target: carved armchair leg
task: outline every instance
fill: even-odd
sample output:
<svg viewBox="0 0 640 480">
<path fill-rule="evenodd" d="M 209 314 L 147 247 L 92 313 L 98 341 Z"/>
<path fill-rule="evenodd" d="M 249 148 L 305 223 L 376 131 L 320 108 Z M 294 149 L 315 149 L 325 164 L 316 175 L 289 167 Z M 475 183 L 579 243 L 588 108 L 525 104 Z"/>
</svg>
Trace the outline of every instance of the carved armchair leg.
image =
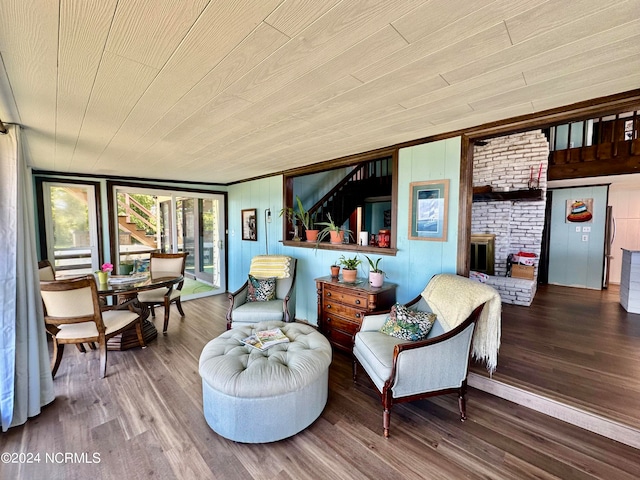
<svg viewBox="0 0 640 480">
<path fill-rule="evenodd" d="M 383 411 L 383 427 L 384 437 L 387 438 L 390 436 L 389 430 L 390 426 L 390 410 L 385 408 Z"/>
<path fill-rule="evenodd" d="M 383 429 L 384 437 L 387 438 L 390 436 L 390 410 L 393 404 L 393 395 L 392 390 L 385 385 L 383 389 L 382 395 L 383 411 Z"/>
<path fill-rule="evenodd" d="M 354 357 L 353 361 L 352 370 L 352 379 L 354 384 L 357 384 L 357 361 Z"/>
<path fill-rule="evenodd" d="M 463 388 L 467 385 L 465 385 L 459 390 L 458 399 L 458 403 L 460 414 L 460 419 L 463 423 L 466 419 L 466 403 L 465 398 L 466 388 Z"/>
</svg>

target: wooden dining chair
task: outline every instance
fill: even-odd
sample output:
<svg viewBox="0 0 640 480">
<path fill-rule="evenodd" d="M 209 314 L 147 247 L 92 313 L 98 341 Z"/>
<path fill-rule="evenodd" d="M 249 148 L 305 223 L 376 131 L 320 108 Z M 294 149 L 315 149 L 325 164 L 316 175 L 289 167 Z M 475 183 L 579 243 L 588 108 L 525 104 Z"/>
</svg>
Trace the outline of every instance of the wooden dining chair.
<svg viewBox="0 0 640 480">
<path fill-rule="evenodd" d="M 183 318 L 185 315 L 181 305 L 181 291 L 184 281 L 184 279 L 175 286 L 166 287 L 144 291 L 138 293 L 138 302 L 151 308 L 151 316 L 155 318 L 155 306 L 164 306 L 164 318 L 163 333 L 166 334 L 169 321 L 171 303 L 175 303 L 178 310 Z M 188 252 L 180 253 L 164 253 L 152 252 L 150 258 L 149 270 L 151 277 L 159 275 L 165 275 L 184 276 L 184 274 Z"/>
<path fill-rule="evenodd" d="M 136 329 L 139 345 L 144 348 L 145 344 L 142 332 L 142 320 L 138 313 L 128 309 L 118 309 L 114 307 L 105 307 L 100 304 L 96 281 L 93 274 L 81 277 L 55 281 L 44 281 L 39 283 L 44 307 L 46 329 L 53 339 L 53 354 L 51 362 L 51 373 L 54 378 L 61 362 L 65 344 L 97 343 L 100 357 L 100 370 L 102 379 L 106 374 L 107 352 L 107 340 L 112 337 L 132 328 Z"/>
<path fill-rule="evenodd" d="M 51 281 L 55 280 L 55 270 L 53 266 L 48 259 L 38 262 L 39 276 L 39 281 Z"/>
<path fill-rule="evenodd" d="M 38 262 L 39 274 L 39 281 L 52 281 L 56 280 L 56 275 L 54 267 L 48 259 Z M 81 343 L 76 344 L 77 349 L 83 353 L 86 353 L 86 347 Z M 95 350 L 96 348 L 95 343 L 92 342 L 88 344 L 90 349 Z"/>
</svg>

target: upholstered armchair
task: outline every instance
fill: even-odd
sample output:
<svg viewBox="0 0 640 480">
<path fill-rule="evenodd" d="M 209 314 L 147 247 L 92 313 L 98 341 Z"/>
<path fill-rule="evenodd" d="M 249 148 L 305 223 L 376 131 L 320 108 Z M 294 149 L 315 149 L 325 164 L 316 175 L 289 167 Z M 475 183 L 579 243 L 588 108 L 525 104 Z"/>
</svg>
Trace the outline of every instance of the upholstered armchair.
<svg viewBox="0 0 640 480">
<path fill-rule="evenodd" d="M 259 255 L 252 259 L 249 271 L 249 278 L 239 290 L 228 294 L 229 304 L 227 315 L 227 330 L 235 326 L 268 321 L 280 321 L 289 322 L 295 319 L 295 299 L 296 259 L 288 256 L 278 255 Z M 268 299 L 264 298 L 260 292 L 263 287 L 269 287 L 269 281 L 275 280 L 274 294 Z"/>
<path fill-rule="evenodd" d="M 380 331 L 388 331 L 389 313 L 365 316 L 359 331 L 354 338 L 353 378 L 357 381 L 358 365 L 362 366 L 381 396 L 383 407 L 383 430 L 385 438 L 389 436 L 390 420 L 390 410 L 393 404 L 420 399 L 440 394 L 457 393 L 461 421 L 466 419 L 465 397 L 470 356 L 473 344 L 474 357 L 485 359 L 490 366 L 490 370 L 494 369 L 499 345 L 500 313 L 501 307 L 499 294 L 492 287 L 455 275 L 435 275 L 423 293 L 405 305 L 409 311 L 408 317 L 425 318 L 416 312 L 429 312 L 437 314 L 430 330 L 423 340 L 409 341 Z M 481 321 L 482 327 L 476 327 Z"/>
</svg>

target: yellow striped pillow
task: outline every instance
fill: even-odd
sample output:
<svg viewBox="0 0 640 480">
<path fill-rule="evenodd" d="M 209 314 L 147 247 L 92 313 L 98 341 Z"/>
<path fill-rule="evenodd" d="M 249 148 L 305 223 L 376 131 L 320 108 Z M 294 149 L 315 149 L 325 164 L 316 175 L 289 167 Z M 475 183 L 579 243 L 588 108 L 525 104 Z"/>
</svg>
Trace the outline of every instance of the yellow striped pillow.
<svg viewBox="0 0 640 480">
<path fill-rule="evenodd" d="M 271 277 L 280 278 L 286 278 L 290 277 L 290 273 L 291 257 L 282 255 L 258 255 L 252 259 L 249 273 L 255 277 L 260 278 L 267 278 Z"/>
</svg>

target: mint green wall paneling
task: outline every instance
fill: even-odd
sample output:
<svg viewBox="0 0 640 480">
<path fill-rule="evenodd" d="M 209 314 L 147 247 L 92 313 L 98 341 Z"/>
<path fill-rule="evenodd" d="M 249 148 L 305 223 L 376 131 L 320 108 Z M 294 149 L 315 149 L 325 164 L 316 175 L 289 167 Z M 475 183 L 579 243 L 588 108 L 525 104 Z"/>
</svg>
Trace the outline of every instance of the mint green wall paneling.
<svg viewBox="0 0 640 480">
<path fill-rule="evenodd" d="M 274 254 L 282 254 L 281 233 L 282 219 L 278 217 L 282 204 L 282 176 L 276 176 L 249 182 L 242 183 L 229 187 L 228 204 L 228 220 L 229 232 L 228 236 L 229 278 L 228 290 L 234 291 L 242 285 L 247 277 L 251 257 L 267 253 Z M 241 210 L 251 208 L 257 208 L 257 241 L 242 240 L 242 229 Z M 271 223 L 265 223 L 265 209 L 271 209 Z"/>
<path fill-rule="evenodd" d="M 431 277 L 436 273 L 456 271 L 458 227 L 458 198 L 460 167 L 460 137 L 403 149 L 399 156 L 397 243 L 398 251 L 396 256 L 382 256 L 381 267 L 387 274 L 387 281 L 398 284 L 397 301 L 405 302 L 420 294 Z M 329 268 L 342 254 L 354 255 L 347 251 L 284 247 L 281 242 L 282 220 L 278 213 L 282 207 L 283 176 L 278 176 L 235 185 L 229 188 L 229 290 L 236 290 L 245 281 L 251 257 L 265 252 L 263 215 L 265 208 L 272 208 L 272 222 L 269 228 L 269 253 L 286 254 L 298 259 L 296 290 L 296 318 L 317 324 L 317 298 L 314 278 L 330 274 Z M 447 242 L 408 240 L 409 184 L 414 181 L 436 180 L 450 179 L 448 229 Z M 240 212 L 244 208 L 259 208 L 258 242 L 241 241 Z M 359 255 L 366 263 L 360 266 L 358 276 L 368 277 L 368 267 L 364 255 Z"/>
<path fill-rule="evenodd" d="M 457 256 L 458 206 L 458 199 L 460 168 L 460 137 L 400 150 L 399 205 L 398 228 L 402 242 L 401 250 L 408 256 L 402 275 L 402 283 L 409 294 L 400 301 L 408 300 L 418 295 L 434 274 L 444 272 L 455 273 Z M 445 179 L 450 180 L 447 242 L 440 242 L 408 239 L 410 200 L 410 183 Z"/>
<path fill-rule="evenodd" d="M 603 274 L 604 244 L 604 234 L 606 217 L 607 191 L 607 186 L 597 186 L 560 189 L 553 190 L 550 237 L 549 262 L 549 283 L 553 284 L 594 289 L 601 289 Z M 566 201 L 593 198 L 593 221 L 589 223 L 566 222 Z M 587 236 L 589 240 L 583 241 L 582 236 Z M 591 231 L 584 231 L 585 227 Z"/>
</svg>

